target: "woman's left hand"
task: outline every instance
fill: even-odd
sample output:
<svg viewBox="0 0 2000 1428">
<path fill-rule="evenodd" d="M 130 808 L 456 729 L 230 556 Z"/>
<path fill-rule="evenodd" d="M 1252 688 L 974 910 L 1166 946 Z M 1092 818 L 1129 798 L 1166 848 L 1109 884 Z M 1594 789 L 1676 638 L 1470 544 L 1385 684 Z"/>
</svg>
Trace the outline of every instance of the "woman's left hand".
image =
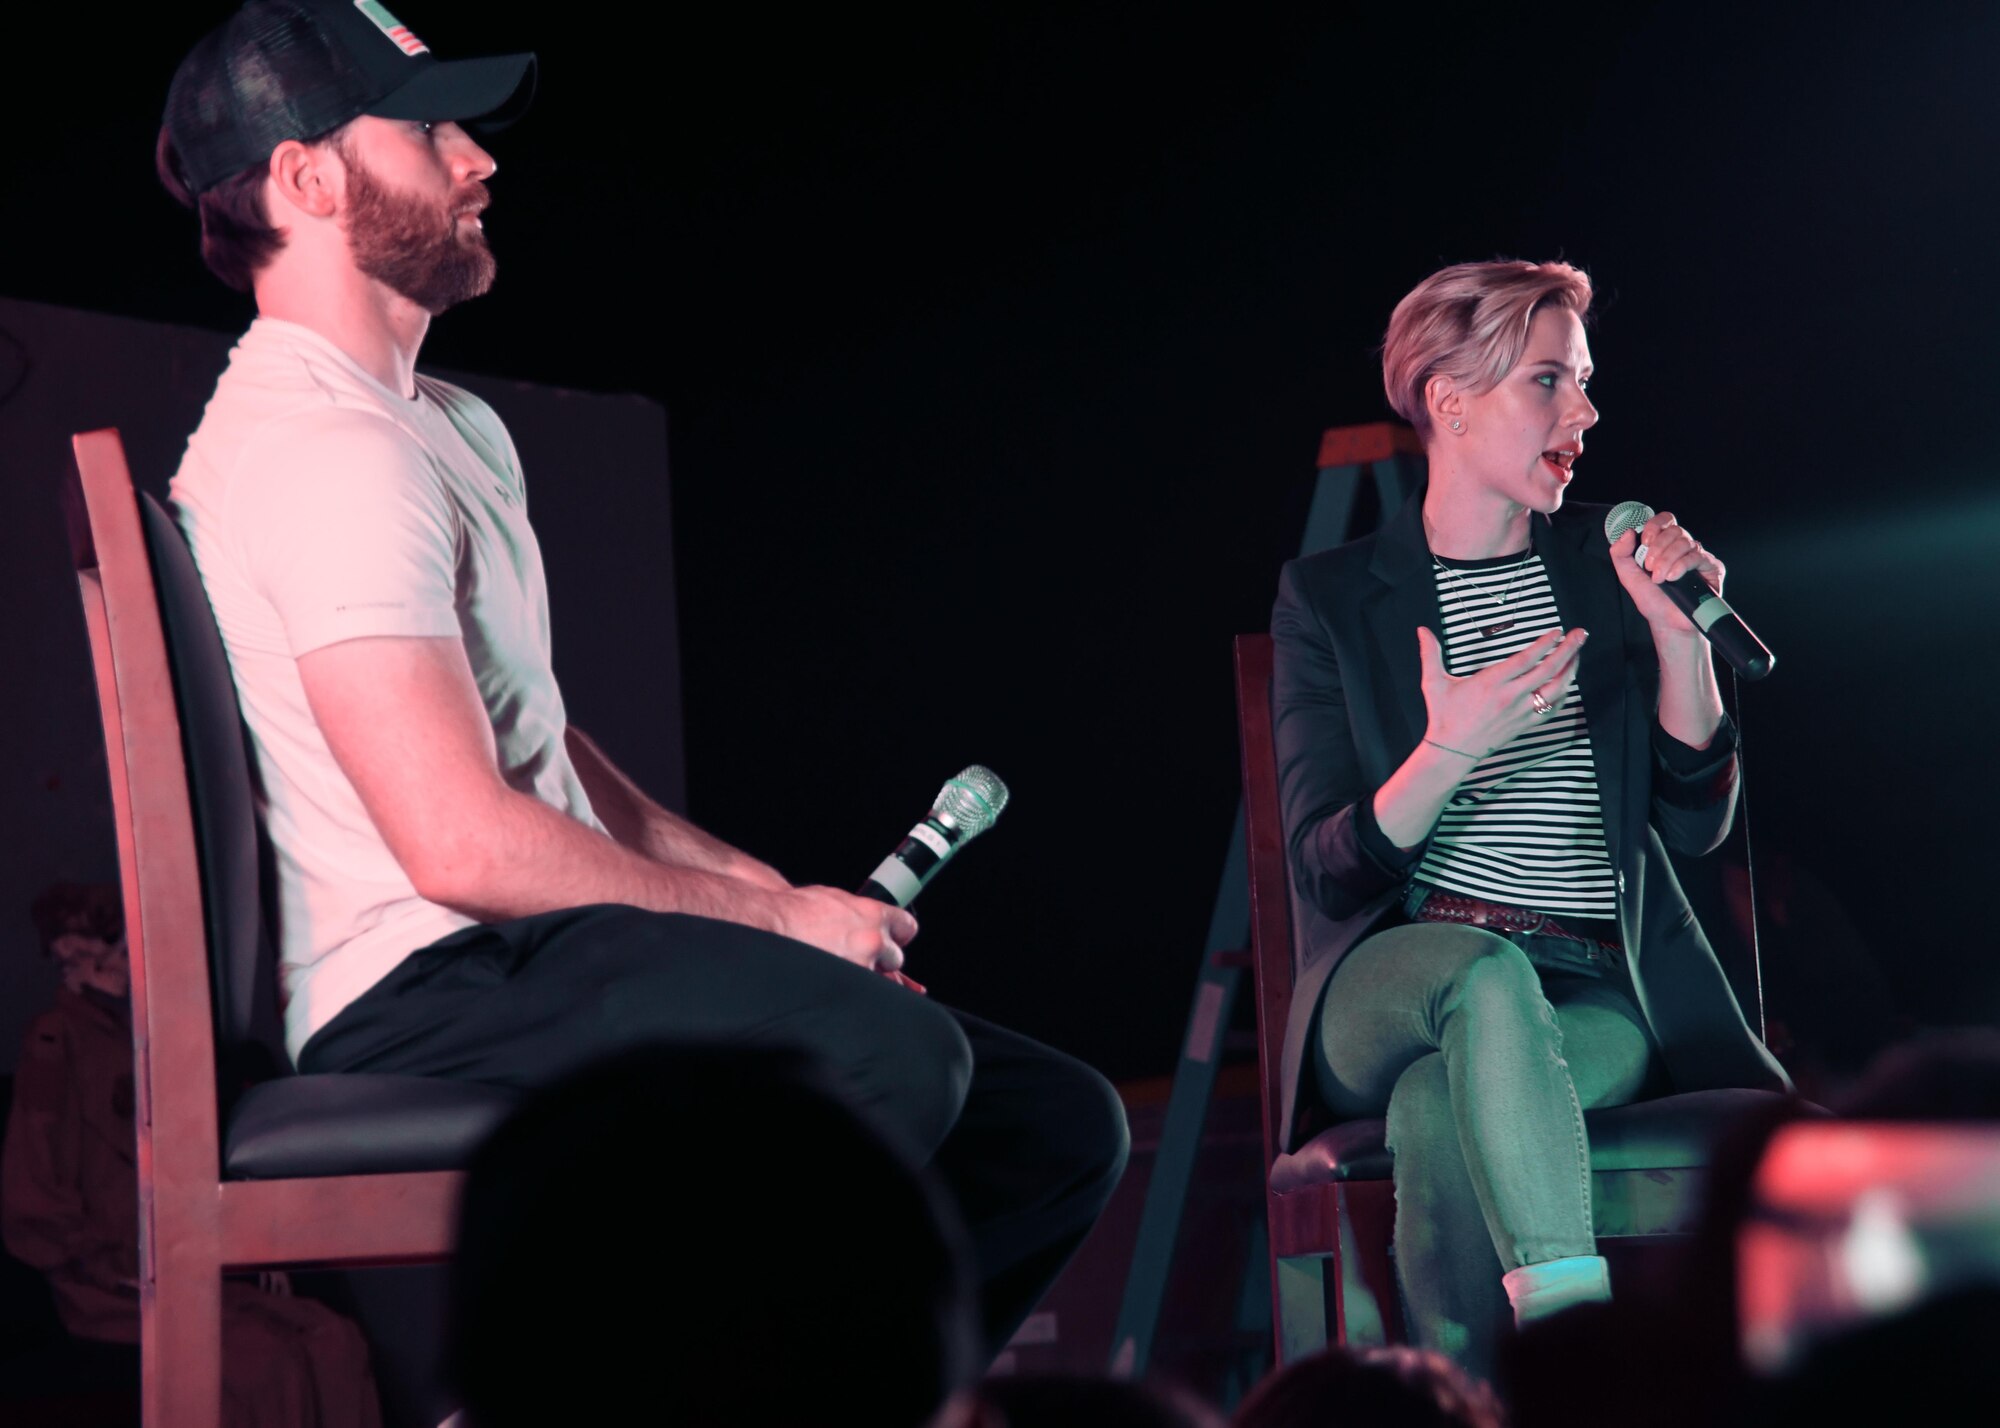
<svg viewBox="0 0 2000 1428">
<path fill-rule="evenodd" d="M 1665 583 L 1690 572 L 1698 572 L 1719 595 L 1722 591 L 1727 569 L 1680 525 L 1669 511 L 1654 515 L 1638 532 L 1626 531 L 1611 547 L 1612 564 L 1621 584 L 1656 635 L 1695 635 L 1699 630 L 1661 588 Z M 1643 547 L 1646 561 L 1642 567 L 1634 555 Z"/>
</svg>

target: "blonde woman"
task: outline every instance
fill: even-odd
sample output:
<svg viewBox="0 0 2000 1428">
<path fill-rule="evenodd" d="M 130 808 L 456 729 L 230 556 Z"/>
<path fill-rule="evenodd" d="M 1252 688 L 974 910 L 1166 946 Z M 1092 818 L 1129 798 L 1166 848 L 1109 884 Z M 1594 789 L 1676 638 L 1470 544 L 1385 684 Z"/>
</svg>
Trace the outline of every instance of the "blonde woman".
<svg viewBox="0 0 2000 1428">
<path fill-rule="evenodd" d="M 1429 482 L 1373 535 L 1286 566 L 1275 610 L 1274 718 L 1292 876 L 1313 911 L 1286 1044 L 1287 1145 L 1306 1139 L 1318 1120 L 1386 1114 L 1395 1163 L 1397 1271 L 1413 1338 L 1483 1372 L 1509 1305 L 1522 1323 L 1611 1293 L 1593 1238 L 1584 1110 L 1681 1090 L 1789 1085 L 1746 1020 L 1668 865 L 1667 849 L 1699 855 L 1719 845 L 1735 814 L 1736 734 L 1722 707 L 1706 641 L 1660 588 L 1691 569 L 1721 588 L 1725 568 L 1667 512 L 1607 547 L 1601 508 L 1567 502 L 1597 410 L 1588 396 L 1590 279 L 1567 263 L 1492 262 L 1449 266 L 1422 282 L 1395 308 L 1383 350 L 1387 397 L 1425 442 Z"/>
</svg>

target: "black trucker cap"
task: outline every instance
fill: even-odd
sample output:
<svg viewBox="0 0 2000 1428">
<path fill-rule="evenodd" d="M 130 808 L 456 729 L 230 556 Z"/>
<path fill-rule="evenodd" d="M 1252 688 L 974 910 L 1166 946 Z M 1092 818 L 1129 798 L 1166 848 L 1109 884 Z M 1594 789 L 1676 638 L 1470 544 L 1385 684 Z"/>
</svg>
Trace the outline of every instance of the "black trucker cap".
<svg viewBox="0 0 2000 1428">
<path fill-rule="evenodd" d="M 182 61 L 170 86 L 165 121 L 183 179 L 194 194 L 265 159 L 285 140 L 313 140 L 360 116 L 430 121 L 480 121 L 483 128 L 498 128 L 521 115 L 533 94 L 537 60 L 532 53 L 442 62 L 378 0 L 250 0 L 227 21 L 200 40 Z"/>
</svg>

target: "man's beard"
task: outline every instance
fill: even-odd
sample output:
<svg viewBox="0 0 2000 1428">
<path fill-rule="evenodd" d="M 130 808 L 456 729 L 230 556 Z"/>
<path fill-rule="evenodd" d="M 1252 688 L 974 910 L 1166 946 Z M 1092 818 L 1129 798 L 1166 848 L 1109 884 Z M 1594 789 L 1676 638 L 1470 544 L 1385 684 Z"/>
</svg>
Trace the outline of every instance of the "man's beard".
<svg viewBox="0 0 2000 1428">
<path fill-rule="evenodd" d="M 462 232 L 458 214 L 483 205 L 483 201 L 463 194 L 443 209 L 432 201 L 396 193 L 376 180 L 351 153 L 346 156 L 348 211 L 345 230 L 357 268 L 434 316 L 461 302 L 485 293 L 493 284 L 497 263 L 478 227 Z"/>
</svg>

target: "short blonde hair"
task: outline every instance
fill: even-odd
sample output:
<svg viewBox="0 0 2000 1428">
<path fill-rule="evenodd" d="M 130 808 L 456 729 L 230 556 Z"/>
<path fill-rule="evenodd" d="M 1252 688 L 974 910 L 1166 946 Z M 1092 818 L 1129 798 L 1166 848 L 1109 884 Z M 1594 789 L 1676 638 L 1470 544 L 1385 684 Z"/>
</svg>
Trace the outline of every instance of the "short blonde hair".
<svg viewBox="0 0 2000 1428">
<path fill-rule="evenodd" d="M 1390 406 L 1423 436 L 1431 434 L 1424 389 L 1433 376 L 1445 375 L 1474 393 L 1500 382 L 1519 360 L 1525 348 L 1534 314 L 1548 306 L 1561 306 L 1586 319 L 1593 297 L 1590 279 L 1584 271 L 1564 262 L 1499 261 L 1451 265 L 1429 276 L 1399 302 L 1392 315 L 1382 348 L 1384 385 Z"/>
</svg>

